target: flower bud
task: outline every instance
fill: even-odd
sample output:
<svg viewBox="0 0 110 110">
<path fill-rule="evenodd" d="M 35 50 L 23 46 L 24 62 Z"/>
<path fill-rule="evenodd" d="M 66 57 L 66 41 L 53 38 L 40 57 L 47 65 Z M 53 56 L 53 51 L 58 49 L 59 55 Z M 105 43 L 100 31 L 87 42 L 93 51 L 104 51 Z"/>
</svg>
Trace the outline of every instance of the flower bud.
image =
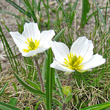
<svg viewBox="0 0 110 110">
<path fill-rule="evenodd" d="M 63 86 L 62 88 L 64 95 L 69 95 L 72 91 L 72 87 L 70 86 Z"/>
</svg>

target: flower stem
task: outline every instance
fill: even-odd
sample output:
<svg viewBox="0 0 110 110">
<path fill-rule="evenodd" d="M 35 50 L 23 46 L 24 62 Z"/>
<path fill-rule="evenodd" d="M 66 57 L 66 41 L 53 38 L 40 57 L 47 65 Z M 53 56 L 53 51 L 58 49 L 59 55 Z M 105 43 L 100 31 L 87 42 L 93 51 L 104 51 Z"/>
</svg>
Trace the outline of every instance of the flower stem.
<svg viewBox="0 0 110 110">
<path fill-rule="evenodd" d="M 63 110 L 67 109 L 66 108 L 66 104 L 64 102 L 63 104 Z"/>
<path fill-rule="evenodd" d="M 40 69 L 37 58 L 35 56 L 34 59 L 38 70 L 39 78 L 39 79 L 41 83 L 41 87 L 43 92 L 44 92 L 44 86 L 41 74 Z"/>
<path fill-rule="evenodd" d="M 67 86 L 68 85 L 69 87 L 70 83 L 70 82 L 72 78 L 72 74 L 71 72 L 68 76 Z"/>
</svg>

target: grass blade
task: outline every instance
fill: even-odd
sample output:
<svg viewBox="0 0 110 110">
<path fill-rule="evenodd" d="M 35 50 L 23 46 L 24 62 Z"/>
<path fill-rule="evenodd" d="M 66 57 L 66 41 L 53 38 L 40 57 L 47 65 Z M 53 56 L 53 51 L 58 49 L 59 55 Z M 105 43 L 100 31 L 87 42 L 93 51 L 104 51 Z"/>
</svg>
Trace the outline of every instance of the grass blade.
<svg viewBox="0 0 110 110">
<path fill-rule="evenodd" d="M 56 71 L 55 73 L 55 81 L 59 91 L 60 95 L 63 101 L 64 99 L 64 94 L 63 96 L 62 86 L 60 82 L 59 76 L 58 75 Z"/>
<path fill-rule="evenodd" d="M 47 58 L 44 60 L 42 72 L 42 77 L 43 81 L 45 81 L 46 72 L 47 68 L 47 64 L 46 66 L 47 62 Z M 47 56 L 46 55 L 46 57 L 47 57 Z M 45 82 L 43 82 L 43 83 L 44 83 Z"/>
<path fill-rule="evenodd" d="M 4 87 L 0 90 L 0 97 L 2 95 L 4 91 L 8 84 L 8 83 L 9 82 L 5 83 Z"/>
<path fill-rule="evenodd" d="M 107 103 L 106 103 L 95 105 L 81 109 L 82 110 L 104 110 L 108 108 L 110 108 L 110 102 L 109 102 Z"/>
<path fill-rule="evenodd" d="M 72 10 L 70 14 L 70 23 L 69 21 L 70 25 L 71 26 L 74 19 L 75 13 L 76 8 L 79 0 L 76 0 L 72 8 Z"/>
<path fill-rule="evenodd" d="M 1 10 L 0 9 L 0 13 L 7 14 L 8 14 L 17 18 L 21 18 L 20 17 L 10 12 L 5 11 Z"/>
<path fill-rule="evenodd" d="M 80 26 L 83 27 L 84 27 L 84 25 L 86 21 L 88 12 L 90 11 L 90 5 L 89 0 L 82 0 L 82 11 L 81 22 Z"/>
<path fill-rule="evenodd" d="M 0 103 L 0 109 L 3 110 L 20 110 L 20 109 L 15 107 L 15 106 L 1 102 Z"/>
<path fill-rule="evenodd" d="M 35 23 L 36 21 L 37 23 L 37 18 L 35 14 L 34 7 L 32 7 L 30 2 L 28 0 L 24 0 L 26 7 L 28 11 L 32 17 Z"/>
<path fill-rule="evenodd" d="M 1 25 L 0 28 L 0 37 L 3 44 L 4 49 L 9 61 L 12 68 L 15 69 L 15 67 L 17 72 L 17 63 L 14 55 L 8 43 L 2 30 Z"/>
<path fill-rule="evenodd" d="M 14 2 L 10 0 L 6 0 L 6 2 L 7 2 L 17 9 L 22 13 L 26 15 L 30 18 L 31 18 L 30 14 L 28 13 L 22 8 Z"/>
<path fill-rule="evenodd" d="M 99 14 L 104 27 L 105 29 L 106 27 L 105 20 L 101 11 L 96 2 L 96 0 L 94 0 L 94 2 L 98 11 Z"/>
<path fill-rule="evenodd" d="M 65 28 L 63 29 L 55 36 L 53 40 L 58 41 L 59 38 L 64 34 Z"/>
</svg>

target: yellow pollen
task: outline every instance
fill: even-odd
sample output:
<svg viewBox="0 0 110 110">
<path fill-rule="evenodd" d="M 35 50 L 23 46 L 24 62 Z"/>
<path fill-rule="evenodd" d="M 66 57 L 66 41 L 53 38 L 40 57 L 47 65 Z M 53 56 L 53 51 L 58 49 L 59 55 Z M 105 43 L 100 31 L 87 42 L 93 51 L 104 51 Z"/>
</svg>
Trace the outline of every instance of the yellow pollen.
<svg viewBox="0 0 110 110">
<path fill-rule="evenodd" d="M 24 42 L 27 44 L 27 48 L 29 49 L 23 49 L 24 52 L 27 53 L 30 51 L 35 50 L 39 47 L 40 42 L 37 40 L 33 41 L 32 36 L 29 40 L 29 38 L 26 39 L 28 40 Z"/>
<path fill-rule="evenodd" d="M 75 53 L 75 55 L 72 54 L 74 53 L 71 53 L 67 55 L 67 60 L 65 57 L 64 60 L 64 66 L 65 66 L 70 69 L 75 70 L 79 70 L 83 69 L 83 65 L 81 64 L 83 60 L 83 57 L 79 56 L 78 58 Z"/>
</svg>

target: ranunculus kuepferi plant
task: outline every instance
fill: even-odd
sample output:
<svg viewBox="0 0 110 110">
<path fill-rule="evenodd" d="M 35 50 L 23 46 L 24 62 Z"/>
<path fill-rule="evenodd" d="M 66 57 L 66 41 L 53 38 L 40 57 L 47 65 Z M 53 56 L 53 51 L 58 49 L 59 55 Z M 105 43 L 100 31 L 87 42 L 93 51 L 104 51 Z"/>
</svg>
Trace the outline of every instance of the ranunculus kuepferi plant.
<svg viewBox="0 0 110 110">
<path fill-rule="evenodd" d="M 89 70 L 91 70 L 91 69 L 101 65 L 105 63 L 105 59 L 100 55 L 98 53 L 94 55 L 93 53 L 93 49 L 94 47 L 92 41 L 87 39 L 86 37 L 79 37 L 72 45 L 70 51 L 69 49 L 65 44 L 61 42 L 57 42 L 55 41 L 51 43 L 52 50 L 54 54 L 55 57 L 53 63 L 52 62 L 51 67 L 56 69 L 59 70 L 69 72 L 71 72 L 69 73 L 77 71 L 82 72 Z"/>
<path fill-rule="evenodd" d="M 37 67 L 39 75 L 40 82 L 41 84 L 42 91 L 44 94 L 46 89 L 46 95 L 48 96 L 49 95 L 50 100 L 49 98 L 50 103 L 46 98 L 47 101 L 46 106 L 49 106 L 46 108 L 50 108 L 49 110 L 51 110 L 51 106 L 52 104 L 51 99 L 52 99 L 51 95 L 52 90 L 49 90 L 48 90 L 50 87 L 50 83 L 47 84 L 49 84 L 48 89 L 46 87 L 45 88 L 43 83 L 46 81 L 43 81 L 42 76 L 40 71 L 40 67 L 37 60 L 35 56 L 39 53 L 43 52 L 51 47 L 54 55 L 54 59 L 53 63 L 48 65 L 50 67 L 47 67 L 52 73 L 51 68 L 54 68 L 58 70 L 66 72 L 71 73 L 76 71 L 81 72 L 89 71 L 96 67 L 101 65 L 105 63 L 105 59 L 100 55 L 98 53 L 94 55 L 93 53 L 93 49 L 94 47 L 92 41 L 87 39 L 86 37 L 79 37 L 72 45 L 70 49 L 63 43 L 61 42 L 52 41 L 52 39 L 55 34 L 54 30 L 48 30 L 40 32 L 38 28 L 38 27 L 37 23 L 36 23 L 30 22 L 32 23 L 25 23 L 23 33 L 21 34 L 18 32 L 10 32 L 10 33 L 18 48 L 21 53 L 24 57 L 34 57 Z M 62 88 L 61 86 L 62 90 L 63 96 L 68 97 L 68 95 L 72 93 L 72 87 L 69 85 L 64 85 Z M 67 103 L 63 102 L 63 110 L 65 110 L 66 106 L 66 104 Z M 51 77 L 47 78 L 51 81 Z M 60 88 L 60 84 L 58 82 L 59 86 Z M 47 94 L 47 93 L 49 93 L 51 94 Z M 46 82 L 48 82 L 47 80 Z M 48 59 L 49 61 L 49 58 Z M 51 88 L 52 89 L 52 86 Z M 71 96 L 72 98 L 72 95 Z"/>
<path fill-rule="evenodd" d="M 39 65 L 37 60 L 36 57 L 33 56 L 35 56 L 39 53 L 41 53 L 50 48 L 50 43 L 52 39 L 55 34 L 54 30 L 47 30 L 40 32 L 39 27 L 38 29 L 38 24 L 33 22 L 29 22 L 31 23 L 25 23 L 24 28 L 24 30 L 22 34 L 21 34 L 18 32 L 10 32 L 11 35 L 14 41 L 22 55 L 26 57 L 34 57 L 36 65 L 37 65 L 38 73 L 39 73 L 39 77 L 41 84 L 42 91 L 44 91 L 44 86 L 41 74 Z"/>
<path fill-rule="evenodd" d="M 33 56 L 39 53 L 43 52 L 49 48 L 50 47 L 49 43 L 52 39 L 55 34 L 54 30 L 47 30 L 40 32 L 40 29 L 39 31 L 37 23 L 32 22 L 30 23 L 25 23 L 24 28 L 24 30 L 22 34 L 21 34 L 18 32 L 10 32 L 11 35 L 19 50 L 22 54 L 23 56 L 28 57 Z"/>
</svg>

